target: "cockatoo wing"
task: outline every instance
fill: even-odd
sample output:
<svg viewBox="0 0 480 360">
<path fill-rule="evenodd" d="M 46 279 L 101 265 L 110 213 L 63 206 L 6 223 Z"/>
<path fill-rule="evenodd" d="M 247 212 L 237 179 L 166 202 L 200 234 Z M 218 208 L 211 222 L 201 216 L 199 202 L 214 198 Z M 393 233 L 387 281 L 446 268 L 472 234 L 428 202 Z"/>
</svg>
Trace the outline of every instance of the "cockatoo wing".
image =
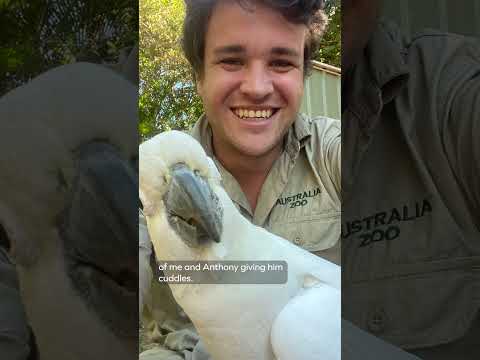
<svg viewBox="0 0 480 360">
<path fill-rule="evenodd" d="M 299 293 L 288 302 L 276 318 L 272 326 L 271 335 L 272 347 L 277 360 L 294 360 L 298 359 L 307 360 L 339 360 L 341 356 L 341 328 L 340 324 L 341 310 L 341 292 L 326 283 L 318 282 L 301 289 Z"/>
</svg>

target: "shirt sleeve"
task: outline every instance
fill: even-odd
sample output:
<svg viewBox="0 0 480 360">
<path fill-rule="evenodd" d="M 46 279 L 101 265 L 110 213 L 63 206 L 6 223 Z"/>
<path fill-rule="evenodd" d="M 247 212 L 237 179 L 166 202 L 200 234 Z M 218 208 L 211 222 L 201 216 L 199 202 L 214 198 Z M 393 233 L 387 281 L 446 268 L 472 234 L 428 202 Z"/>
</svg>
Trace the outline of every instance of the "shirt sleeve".
<svg viewBox="0 0 480 360">
<path fill-rule="evenodd" d="M 469 75 L 453 88 L 451 92 L 451 102 L 447 103 L 449 107 L 444 110 L 448 116 L 444 130 L 444 144 L 448 159 L 471 210 L 471 214 L 476 214 L 476 223 L 480 228 L 480 43 L 470 44 L 461 58 L 461 64 L 458 64 L 459 74 L 463 68 Z"/>
<path fill-rule="evenodd" d="M 30 349 L 29 345 L 30 339 L 30 335 L 28 329 L 27 321 L 18 287 L 18 282 L 14 265 L 9 260 L 4 249 L 0 246 L 0 354 L 2 359 L 25 359 L 29 358 Z"/>
<path fill-rule="evenodd" d="M 311 139 L 313 158 L 319 175 L 323 183 L 327 188 L 331 197 L 337 201 L 339 208 L 341 200 L 341 124 L 339 120 L 321 117 L 315 119 Z"/>
<path fill-rule="evenodd" d="M 334 134 L 329 140 L 328 146 L 327 148 L 328 162 L 330 169 L 330 173 L 337 190 L 337 194 L 341 194 L 341 133 L 339 121 L 338 120 L 335 127 Z"/>
</svg>

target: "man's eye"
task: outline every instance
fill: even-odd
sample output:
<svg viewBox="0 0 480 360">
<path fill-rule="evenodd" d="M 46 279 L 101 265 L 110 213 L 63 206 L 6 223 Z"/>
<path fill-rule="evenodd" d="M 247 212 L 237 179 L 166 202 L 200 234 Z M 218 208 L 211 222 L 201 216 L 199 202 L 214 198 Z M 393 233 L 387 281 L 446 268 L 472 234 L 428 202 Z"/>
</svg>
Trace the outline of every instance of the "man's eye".
<svg viewBox="0 0 480 360">
<path fill-rule="evenodd" d="M 226 58 L 218 61 L 218 63 L 224 70 L 229 71 L 237 71 L 241 69 L 244 64 L 243 60 L 238 58 Z"/>
<path fill-rule="evenodd" d="M 243 63 L 241 59 L 231 58 L 226 58 L 228 59 L 223 59 L 219 62 L 222 64 L 229 66 L 239 66 L 243 65 Z"/>
<path fill-rule="evenodd" d="M 276 69 L 283 70 L 283 71 L 291 69 L 291 68 L 295 66 L 289 61 L 283 60 L 276 60 L 271 62 L 271 66 Z"/>
</svg>

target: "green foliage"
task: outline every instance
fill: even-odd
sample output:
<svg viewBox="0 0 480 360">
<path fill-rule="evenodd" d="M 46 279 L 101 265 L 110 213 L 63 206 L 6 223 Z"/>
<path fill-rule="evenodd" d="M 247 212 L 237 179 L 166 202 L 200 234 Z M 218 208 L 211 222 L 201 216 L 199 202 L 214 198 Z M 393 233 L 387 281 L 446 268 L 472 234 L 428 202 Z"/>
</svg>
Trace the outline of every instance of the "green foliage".
<svg viewBox="0 0 480 360">
<path fill-rule="evenodd" d="M 0 51 L 0 93 L 4 93 L 26 82 L 39 74 L 59 65 L 80 61 L 111 64 L 118 61 L 122 49 L 133 46 L 138 40 L 138 9 L 136 0 L 106 0 L 102 1 L 86 0 L 40 0 L 36 1 L 18 0 L 2 0 L 0 4 L 0 40 L 2 44 Z"/>
<path fill-rule="evenodd" d="M 203 111 L 202 103 L 196 92 L 190 67 L 183 55 L 180 43 L 184 13 L 184 0 L 140 0 L 140 40 L 139 53 L 140 89 L 139 108 L 140 120 L 139 129 L 141 140 L 145 140 L 159 132 L 174 129 L 184 130 L 190 128 L 196 121 Z M 340 0 L 328 0 L 326 9 L 330 24 L 321 44 L 321 48 L 315 55 L 316 60 L 339 66 L 340 62 Z"/>
<path fill-rule="evenodd" d="M 139 49 L 140 91 L 139 107 L 140 115 L 139 133 L 142 139 L 148 138 L 158 132 L 174 129 L 188 129 L 202 113 L 201 101 L 198 97 L 189 65 L 182 52 L 180 43 L 181 33 L 185 9 L 183 0 L 140 0 L 140 45 Z"/>
<path fill-rule="evenodd" d="M 320 47 L 314 58 L 318 61 L 339 67 L 341 66 L 341 0 L 327 0 L 325 10 L 329 20 L 327 30 L 322 39 Z"/>
</svg>

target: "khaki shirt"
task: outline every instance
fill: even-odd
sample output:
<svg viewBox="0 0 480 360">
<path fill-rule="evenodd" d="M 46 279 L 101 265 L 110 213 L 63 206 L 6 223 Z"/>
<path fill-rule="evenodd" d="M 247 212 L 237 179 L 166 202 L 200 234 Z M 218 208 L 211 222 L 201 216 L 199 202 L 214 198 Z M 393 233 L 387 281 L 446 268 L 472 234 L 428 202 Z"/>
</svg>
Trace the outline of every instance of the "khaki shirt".
<svg viewBox="0 0 480 360">
<path fill-rule="evenodd" d="M 309 118 L 303 115 L 299 115 L 287 134 L 284 151 L 273 165 L 261 190 L 255 211 L 251 210 L 249 203 L 238 182 L 221 164 L 214 156 L 211 141 L 212 134 L 206 118 L 202 116 L 193 129 L 191 135 L 200 142 L 206 152 L 215 162 L 222 176 L 222 185 L 244 217 L 254 224 L 282 237 L 305 249 L 337 263 L 340 263 L 340 248 L 339 244 L 341 204 L 340 194 L 341 176 L 341 141 L 339 121 L 323 117 Z"/>
<path fill-rule="evenodd" d="M 344 103 L 348 104 L 342 115 L 343 156 L 342 269 L 342 315 L 358 326 L 403 348 L 420 348 L 450 342 L 464 335 L 472 323 L 480 307 L 480 44 L 472 39 L 430 31 L 417 36 L 409 43 L 404 43 L 396 28 L 380 23 L 368 46 L 363 59 L 350 74 L 352 86 L 344 96 Z"/>
</svg>

